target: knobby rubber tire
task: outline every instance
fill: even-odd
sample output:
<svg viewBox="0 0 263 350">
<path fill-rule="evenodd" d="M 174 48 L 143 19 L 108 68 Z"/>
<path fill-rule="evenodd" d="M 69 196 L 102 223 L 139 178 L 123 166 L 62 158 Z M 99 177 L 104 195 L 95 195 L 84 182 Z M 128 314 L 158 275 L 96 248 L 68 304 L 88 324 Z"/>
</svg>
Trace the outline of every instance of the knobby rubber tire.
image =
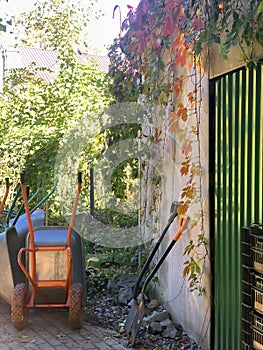
<svg viewBox="0 0 263 350">
<path fill-rule="evenodd" d="M 72 329 L 79 329 L 82 327 L 83 317 L 83 285 L 80 283 L 73 283 L 70 292 L 69 316 L 69 321 Z"/>
<path fill-rule="evenodd" d="M 19 330 L 22 330 L 27 326 L 29 314 L 29 308 L 27 307 L 26 306 L 29 300 L 29 292 L 28 288 L 25 283 L 20 283 L 15 286 L 15 287 L 12 300 L 11 309 L 11 315 L 12 323 L 15 328 Z"/>
</svg>

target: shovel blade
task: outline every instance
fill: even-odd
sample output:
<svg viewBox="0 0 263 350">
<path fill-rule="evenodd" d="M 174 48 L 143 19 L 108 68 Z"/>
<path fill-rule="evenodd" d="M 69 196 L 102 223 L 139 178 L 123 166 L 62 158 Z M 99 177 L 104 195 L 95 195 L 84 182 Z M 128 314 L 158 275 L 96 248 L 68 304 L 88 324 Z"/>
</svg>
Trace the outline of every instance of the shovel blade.
<svg viewBox="0 0 263 350">
<path fill-rule="evenodd" d="M 133 347 L 135 342 L 138 331 L 142 324 L 143 318 L 145 314 L 145 306 L 144 297 L 142 297 L 138 308 L 133 321 L 131 329 L 131 346 Z"/>
<path fill-rule="evenodd" d="M 124 327 L 126 335 L 127 334 L 129 334 L 134 320 L 135 316 L 137 312 L 138 307 L 136 299 L 132 299 L 132 304 L 126 319 Z"/>
</svg>

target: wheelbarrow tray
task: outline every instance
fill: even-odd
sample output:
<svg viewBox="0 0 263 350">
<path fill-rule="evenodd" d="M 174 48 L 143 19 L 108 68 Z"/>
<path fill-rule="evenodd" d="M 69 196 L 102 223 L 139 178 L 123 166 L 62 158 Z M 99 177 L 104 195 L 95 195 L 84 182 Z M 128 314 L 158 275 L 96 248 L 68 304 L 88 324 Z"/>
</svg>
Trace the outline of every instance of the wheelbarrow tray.
<svg viewBox="0 0 263 350">
<path fill-rule="evenodd" d="M 24 247 L 25 244 L 25 239 L 28 233 L 28 223 L 27 219 L 26 214 L 21 214 L 23 215 L 20 215 L 14 226 L 18 235 L 18 238 Z M 45 217 L 45 213 L 43 209 L 38 209 L 32 213 L 31 216 L 32 223 L 34 228 L 42 226 L 44 226 Z M 11 226 L 12 228 L 14 219 L 10 219 L 10 228 Z"/>
<path fill-rule="evenodd" d="M 49 304 L 62 304 L 66 302 L 67 296 L 67 291 L 64 287 L 54 286 L 52 285 L 52 281 L 61 281 L 66 279 L 68 273 L 67 254 L 65 251 L 48 250 L 46 251 L 37 251 L 35 255 L 35 259 L 36 282 L 41 283 L 42 287 L 40 287 L 41 292 L 45 297 Z M 52 226 L 44 227 L 38 227 L 34 229 L 34 244 L 36 248 L 47 247 L 66 247 L 67 241 L 68 227 Z M 81 283 L 84 291 L 83 296 L 85 296 L 85 271 L 84 256 L 83 241 L 81 236 L 73 229 L 71 237 L 72 269 L 72 283 Z M 43 299 L 36 293 L 34 303 L 35 305 L 45 303 Z M 28 235 L 27 244 L 29 246 L 30 237 Z M 27 268 L 30 274 L 32 273 L 29 266 Z"/>
<path fill-rule="evenodd" d="M 0 297 L 6 302 L 11 305 L 13 294 L 14 286 L 21 282 L 25 282 L 25 277 L 17 262 L 17 256 L 18 252 L 21 248 L 25 246 L 26 237 L 28 233 L 28 228 L 26 218 L 24 214 L 19 219 L 15 226 L 12 226 L 6 229 L 4 232 L 0 233 L 0 273 L 2 281 L 0 285 Z M 39 226 L 44 224 L 44 213 L 41 209 L 31 214 L 32 221 L 33 227 Z"/>
</svg>

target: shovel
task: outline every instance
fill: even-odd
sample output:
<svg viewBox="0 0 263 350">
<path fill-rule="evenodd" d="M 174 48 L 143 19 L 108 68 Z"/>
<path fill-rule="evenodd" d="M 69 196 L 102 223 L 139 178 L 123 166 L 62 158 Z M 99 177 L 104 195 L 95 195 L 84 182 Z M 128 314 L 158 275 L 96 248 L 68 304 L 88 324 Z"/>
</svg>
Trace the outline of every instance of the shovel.
<svg viewBox="0 0 263 350">
<path fill-rule="evenodd" d="M 143 318 L 145 313 L 145 295 L 144 295 L 146 288 L 151 280 L 154 276 L 173 247 L 176 242 L 179 238 L 186 227 L 188 223 L 189 219 L 187 216 L 181 215 L 179 219 L 178 229 L 176 233 L 173 238 L 172 242 L 169 245 L 156 265 L 150 274 L 149 274 L 144 283 L 141 292 L 141 297 L 139 305 L 132 323 L 131 332 L 131 339 L 132 337 L 131 346 L 133 347 L 137 333 L 142 323 Z"/>
<path fill-rule="evenodd" d="M 138 307 L 136 299 L 138 295 L 138 289 L 139 285 L 149 266 L 163 239 L 170 226 L 178 214 L 177 211 L 178 206 L 178 202 L 174 201 L 171 205 L 170 212 L 170 216 L 167 224 L 162 232 L 162 233 L 147 259 L 136 281 L 133 289 L 132 300 L 132 304 L 127 317 L 125 321 L 125 326 L 124 326 L 126 334 L 129 334 L 135 315 Z"/>
</svg>

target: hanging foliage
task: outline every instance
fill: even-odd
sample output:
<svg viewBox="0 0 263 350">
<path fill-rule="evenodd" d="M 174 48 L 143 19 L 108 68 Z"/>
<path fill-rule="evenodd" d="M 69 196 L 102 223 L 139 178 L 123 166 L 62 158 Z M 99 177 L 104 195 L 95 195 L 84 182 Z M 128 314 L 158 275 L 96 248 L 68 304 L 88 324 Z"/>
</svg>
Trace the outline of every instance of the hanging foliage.
<svg viewBox="0 0 263 350">
<path fill-rule="evenodd" d="M 189 256 L 185 264 L 183 275 L 188 277 L 190 285 L 190 290 L 197 290 L 201 294 L 204 290 L 202 284 L 203 266 L 208 256 L 208 252 L 204 229 L 201 166 L 201 151 L 199 130 L 201 117 L 200 112 L 202 101 L 202 72 L 200 57 L 202 52 L 214 45 L 218 45 L 220 58 L 228 59 L 228 54 L 233 46 L 239 46 L 244 60 L 248 67 L 255 64 L 255 51 L 257 46 L 263 46 L 263 0 L 252 0 L 245 2 L 233 0 L 222 1 L 216 0 L 209 1 L 205 0 L 141 0 L 137 9 L 130 7 L 126 18 L 122 24 L 121 30 L 125 34 L 116 39 L 109 52 L 111 63 L 110 71 L 113 82 L 110 88 L 118 101 L 130 101 L 133 96 L 137 100 L 138 93 L 142 93 L 149 102 L 164 106 L 170 106 L 170 115 L 168 129 L 181 143 L 182 160 L 180 172 L 186 183 L 181 190 L 180 213 L 186 213 L 192 204 L 198 202 L 201 208 L 193 216 L 192 227 L 199 225 L 200 231 L 196 241 L 191 240 L 185 249 L 185 255 Z M 193 156 L 193 148 L 197 149 L 198 156 Z M 188 91 L 190 85 L 194 86 Z"/>
<path fill-rule="evenodd" d="M 134 91 L 131 86 L 135 87 L 140 91 L 147 95 L 150 100 L 162 103 L 167 102 L 167 96 L 171 91 L 171 87 L 164 72 L 168 72 L 170 76 L 174 74 L 176 67 L 184 67 L 193 64 L 194 55 L 200 55 L 202 48 L 216 44 L 220 46 L 220 55 L 226 59 L 231 47 L 239 45 L 243 53 L 244 59 L 248 64 L 254 61 L 256 44 L 263 45 L 263 9 L 262 0 L 253 0 L 246 2 L 235 1 L 231 0 L 225 1 L 212 0 L 212 3 L 205 0 L 196 1 L 190 0 L 142 0 L 136 9 L 130 7 L 126 18 L 122 24 L 122 31 L 126 32 L 124 36 L 116 39 L 110 50 L 109 55 L 112 63 L 110 73 L 115 79 L 112 89 L 118 98 L 118 90 L 123 90 L 121 99 L 130 98 Z M 163 60 L 169 53 L 171 57 L 171 61 Z M 139 78 L 141 73 L 144 77 L 144 83 Z"/>
</svg>

